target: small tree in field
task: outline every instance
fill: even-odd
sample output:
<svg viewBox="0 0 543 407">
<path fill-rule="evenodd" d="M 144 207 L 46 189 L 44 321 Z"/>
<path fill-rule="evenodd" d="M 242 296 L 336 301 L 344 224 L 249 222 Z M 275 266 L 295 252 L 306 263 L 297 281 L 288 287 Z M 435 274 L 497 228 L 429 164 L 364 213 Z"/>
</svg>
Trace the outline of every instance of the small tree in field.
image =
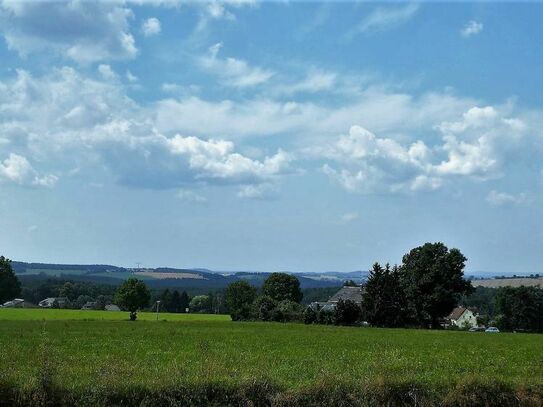
<svg viewBox="0 0 543 407">
<path fill-rule="evenodd" d="M 129 311 L 130 313 L 130 320 L 135 321 L 137 317 L 137 311 L 142 308 L 148 306 L 151 296 L 149 290 L 143 281 L 135 278 L 128 278 L 117 290 L 114 301 L 120 307 Z"/>
<path fill-rule="evenodd" d="M 13 271 L 11 265 L 11 261 L 3 256 L 0 256 L 0 305 L 7 301 L 11 300 L 20 295 L 21 291 L 21 285 L 17 277 Z"/>
</svg>

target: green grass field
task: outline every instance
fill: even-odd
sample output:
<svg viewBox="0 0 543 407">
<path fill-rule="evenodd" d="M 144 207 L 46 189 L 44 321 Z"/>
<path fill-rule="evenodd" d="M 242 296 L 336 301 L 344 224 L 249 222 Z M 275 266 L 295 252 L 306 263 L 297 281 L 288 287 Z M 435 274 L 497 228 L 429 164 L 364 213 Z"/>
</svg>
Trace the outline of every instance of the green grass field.
<svg viewBox="0 0 543 407">
<path fill-rule="evenodd" d="M 44 378 L 72 394 L 82 394 L 96 388 L 121 393 L 131 388 L 155 390 L 190 386 L 194 389 L 214 382 L 234 389 L 252 382 L 269 383 L 285 392 L 303 392 L 314 387 L 333 383 L 350 388 L 370 386 L 376 383 L 398 383 L 438 392 L 468 383 L 491 386 L 502 385 L 509 389 L 543 389 L 543 336 L 526 334 L 494 334 L 440 331 L 362 328 L 250 322 L 231 322 L 226 315 L 161 314 L 159 322 L 152 313 L 140 313 L 137 322 L 127 322 L 127 313 L 92 311 L 0 309 L 0 382 L 10 389 L 29 394 L 43 386 Z"/>
</svg>

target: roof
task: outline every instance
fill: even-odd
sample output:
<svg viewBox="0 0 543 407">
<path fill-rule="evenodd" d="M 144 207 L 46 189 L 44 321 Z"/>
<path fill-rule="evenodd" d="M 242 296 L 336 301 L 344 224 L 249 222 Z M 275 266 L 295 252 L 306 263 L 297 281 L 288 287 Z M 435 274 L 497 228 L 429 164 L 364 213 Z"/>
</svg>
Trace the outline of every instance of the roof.
<svg viewBox="0 0 543 407">
<path fill-rule="evenodd" d="M 462 316 L 465 311 L 467 311 L 467 308 L 463 307 L 455 307 L 448 317 L 449 319 L 453 320 L 457 320 Z"/>
<path fill-rule="evenodd" d="M 362 296 L 363 292 L 361 287 L 343 286 L 337 293 L 330 297 L 329 302 L 337 302 L 341 299 L 344 301 L 350 300 L 356 303 L 362 303 Z"/>
<path fill-rule="evenodd" d="M 313 311 L 317 311 L 321 310 L 326 311 L 332 311 L 335 309 L 336 305 L 335 303 L 325 302 L 312 302 L 309 306 Z"/>
</svg>

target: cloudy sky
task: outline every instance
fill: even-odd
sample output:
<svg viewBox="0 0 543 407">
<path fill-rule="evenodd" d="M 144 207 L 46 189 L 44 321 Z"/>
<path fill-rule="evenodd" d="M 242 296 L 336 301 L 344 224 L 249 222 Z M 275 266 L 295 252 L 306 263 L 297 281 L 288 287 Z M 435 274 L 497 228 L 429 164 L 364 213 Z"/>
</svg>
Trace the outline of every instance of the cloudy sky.
<svg viewBox="0 0 543 407">
<path fill-rule="evenodd" d="M 0 0 L 0 245 L 2 254 L 18 260 L 52 262 L 109 263 L 133 267 L 137 261 L 147 266 L 204 267 L 221 270 L 346 271 L 369 268 L 373 261 L 398 262 L 408 249 L 430 240 L 460 248 L 469 259 L 468 271 L 541 272 L 543 260 L 543 80 L 543 28 L 540 22 L 543 4 L 321 3 L 226 1 L 188 3 L 171 1 L 33 3 Z"/>
</svg>

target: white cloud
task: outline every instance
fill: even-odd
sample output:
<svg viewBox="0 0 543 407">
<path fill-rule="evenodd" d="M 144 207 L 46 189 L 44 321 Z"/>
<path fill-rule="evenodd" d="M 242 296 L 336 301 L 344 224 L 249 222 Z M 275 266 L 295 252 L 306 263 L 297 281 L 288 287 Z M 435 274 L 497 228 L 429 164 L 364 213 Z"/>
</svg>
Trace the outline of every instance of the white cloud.
<svg viewBox="0 0 543 407">
<path fill-rule="evenodd" d="M 506 157 L 514 153 L 527 134 L 527 127 L 522 120 L 505 116 L 493 107 L 474 107 L 465 112 L 459 122 L 443 122 L 434 128 L 441 133 L 441 143 L 428 145 L 420 139 L 407 145 L 390 138 L 382 138 L 359 126 L 352 126 L 348 135 L 339 136 L 332 144 L 312 148 L 308 150 L 310 154 L 331 160 L 339 164 L 340 168 L 335 168 L 328 164 L 323 165 L 323 172 L 347 190 L 354 192 L 400 192 L 439 189 L 449 180 L 455 177 L 466 177 L 473 180 L 486 180 L 503 176 L 503 165 L 506 161 Z"/>
<path fill-rule="evenodd" d="M 524 205 L 530 203 L 530 201 L 526 193 L 522 193 L 515 195 L 503 192 L 499 192 L 495 190 L 491 190 L 488 195 L 486 199 L 489 204 L 493 206 L 518 205 Z"/>
<path fill-rule="evenodd" d="M 336 86 L 338 80 L 336 72 L 328 72 L 316 69 L 311 69 L 303 79 L 297 82 L 282 86 L 275 86 L 273 90 L 277 92 L 277 93 L 291 95 L 297 93 L 314 93 L 324 91 L 332 91 Z"/>
<path fill-rule="evenodd" d="M 476 35 L 483 31 L 484 27 L 482 23 L 472 20 L 471 20 L 460 30 L 460 34 L 465 38 L 468 38 L 474 35 Z"/>
<path fill-rule="evenodd" d="M 48 175 L 40 176 L 25 157 L 14 153 L 10 153 L 8 158 L 0 163 L 0 181 L 5 181 L 22 186 L 51 187 L 55 185 L 59 178 L 54 175 Z"/>
<path fill-rule="evenodd" d="M 253 159 L 237 152 L 233 142 L 227 140 L 181 135 L 166 135 L 155 129 L 152 112 L 141 107 L 127 97 L 121 85 L 115 82 L 101 82 L 85 78 L 72 68 L 63 68 L 41 78 L 36 78 L 24 71 L 19 71 L 16 79 L 11 83 L 3 85 L 5 89 L 0 95 L 0 132 L 8 137 L 6 148 L 17 148 L 26 150 L 29 155 L 36 157 L 61 171 L 70 171 L 76 163 L 87 163 L 87 171 L 97 168 L 105 168 L 117 181 L 130 185 L 157 188 L 170 188 L 194 184 L 225 184 L 244 185 L 274 182 L 282 175 L 290 172 L 291 155 L 281 151 L 261 159 Z M 24 157 L 14 156 L 4 162 L 2 169 L 3 177 L 19 184 L 50 185 L 56 181 L 54 177 L 39 177 Z"/>
<path fill-rule="evenodd" d="M 30 232 L 34 232 L 38 230 L 38 226 L 36 225 L 30 225 L 29 227 L 28 225 L 27 231 Z"/>
<path fill-rule="evenodd" d="M 197 203 L 203 203 L 207 202 L 207 198 L 206 197 L 195 192 L 190 190 L 179 190 L 176 196 L 179 199 L 186 202 Z"/>
<path fill-rule="evenodd" d="M 235 15 L 229 12 L 226 8 L 220 1 L 214 1 L 207 4 L 206 9 L 209 16 L 214 19 L 220 19 L 235 20 Z"/>
<path fill-rule="evenodd" d="M 346 33 L 346 39 L 351 39 L 357 35 L 363 33 L 383 31 L 393 28 L 406 22 L 415 16 L 419 8 L 419 4 L 409 4 L 401 6 L 377 7 L 356 26 Z"/>
<path fill-rule="evenodd" d="M 127 80 L 132 83 L 138 82 L 138 77 L 134 75 L 128 70 L 127 70 L 125 75 Z"/>
<path fill-rule="evenodd" d="M 165 93 L 173 94 L 179 96 L 188 96 L 200 93 L 200 87 L 196 85 L 185 85 L 174 83 L 163 83 L 161 86 L 161 90 Z"/>
<path fill-rule="evenodd" d="M 0 116 L 1 152 L 15 153 L 48 167 L 46 173 L 65 174 L 75 167 L 83 167 L 76 176 L 84 177 L 95 171 L 124 184 L 141 187 L 190 189 L 196 185 L 225 184 L 255 187 L 241 189 L 240 197 L 255 197 L 293 171 L 294 156 L 281 150 L 261 153 L 251 149 L 250 138 L 257 136 L 281 135 L 290 137 L 281 139 L 301 152 L 296 157 L 316 164 L 337 183 L 353 192 L 371 193 L 376 192 L 393 193 L 440 189 L 459 179 L 480 181 L 503 176 L 508 159 L 525 146 L 529 135 L 539 130 L 532 122 L 540 115 L 514 115 L 512 105 L 478 107 L 473 100 L 444 93 L 425 93 L 417 97 L 376 86 L 361 89 L 342 103 L 331 106 L 309 102 L 281 101 L 256 97 L 239 100 L 208 101 L 196 96 L 165 99 L 142 107 L 127 96 L 123 84 L 117 81 L 90 79 L 72 68 L 61 68 L 36 78 L 21 69 L 11 82 L 0 83 Z M 164 85 L 164 90 L 179 91 L 177 87 Z M 347 127 L 348 134 L 338 136 Z M 364 127 L 351 125 L 363 122 Z"/>
<path fill-rule="evenodd" d="M 112 80 L 116 78 L 117 76 L 113 70 L 112 69 L 110 65 L 104 64 L 100 64 L 97 69 L 100 74 L 104 79 L 108 80 Z"/>
<path fill-rule="evenodd" d="M 160 21 L 156 18 L 152 17 L 145 20 L 142 24 L 142 31 L 145 37 L 148 37 L 160 34 L 161 30 L 161 25 Z"/>
<path fill-rule="evenodd" d="M 134 58 L 138 53 L 133 36 L 129 30 L 129 20 L 134 16 L 131 10 L 113 2 L 92 2 L 70 1 L 66 3 L 58 2 L 27 2 L 3 1 L 0 5 L 0 31 L 3 35 L 9 48 L 15 50 L 23 56 L 37 52 L 46 51 L 52 51 L 83 64 L 91 63 L 96 61 Z"/>
<path fill-rule="evenodd" d="M 268 70 L 258 67 L 253 67 L 243 60 L 232 58 L 227 58 L 223 59 L 218 56 L 219 52 L 222 47 L 222 43 L 217 43 L 208 48 L 208 53 L 204 56 L 199 58 L 199 64 L 205 70 L 220 77 L 222 85 L 242 88 L 249 87 L 261 84 L 269 80 L 274 75 L 273 71 Z"/>
<path fill-rule="evenodd" d="M 250 185 L 242 186 L 237 194 L 239 198 L 248 199 L 267 200 L 276 199 L 279 193 L 279 190 L 276 184 L 270 183 L 263 183 L 265 184 L 254 185 Z"/>
</svg>

